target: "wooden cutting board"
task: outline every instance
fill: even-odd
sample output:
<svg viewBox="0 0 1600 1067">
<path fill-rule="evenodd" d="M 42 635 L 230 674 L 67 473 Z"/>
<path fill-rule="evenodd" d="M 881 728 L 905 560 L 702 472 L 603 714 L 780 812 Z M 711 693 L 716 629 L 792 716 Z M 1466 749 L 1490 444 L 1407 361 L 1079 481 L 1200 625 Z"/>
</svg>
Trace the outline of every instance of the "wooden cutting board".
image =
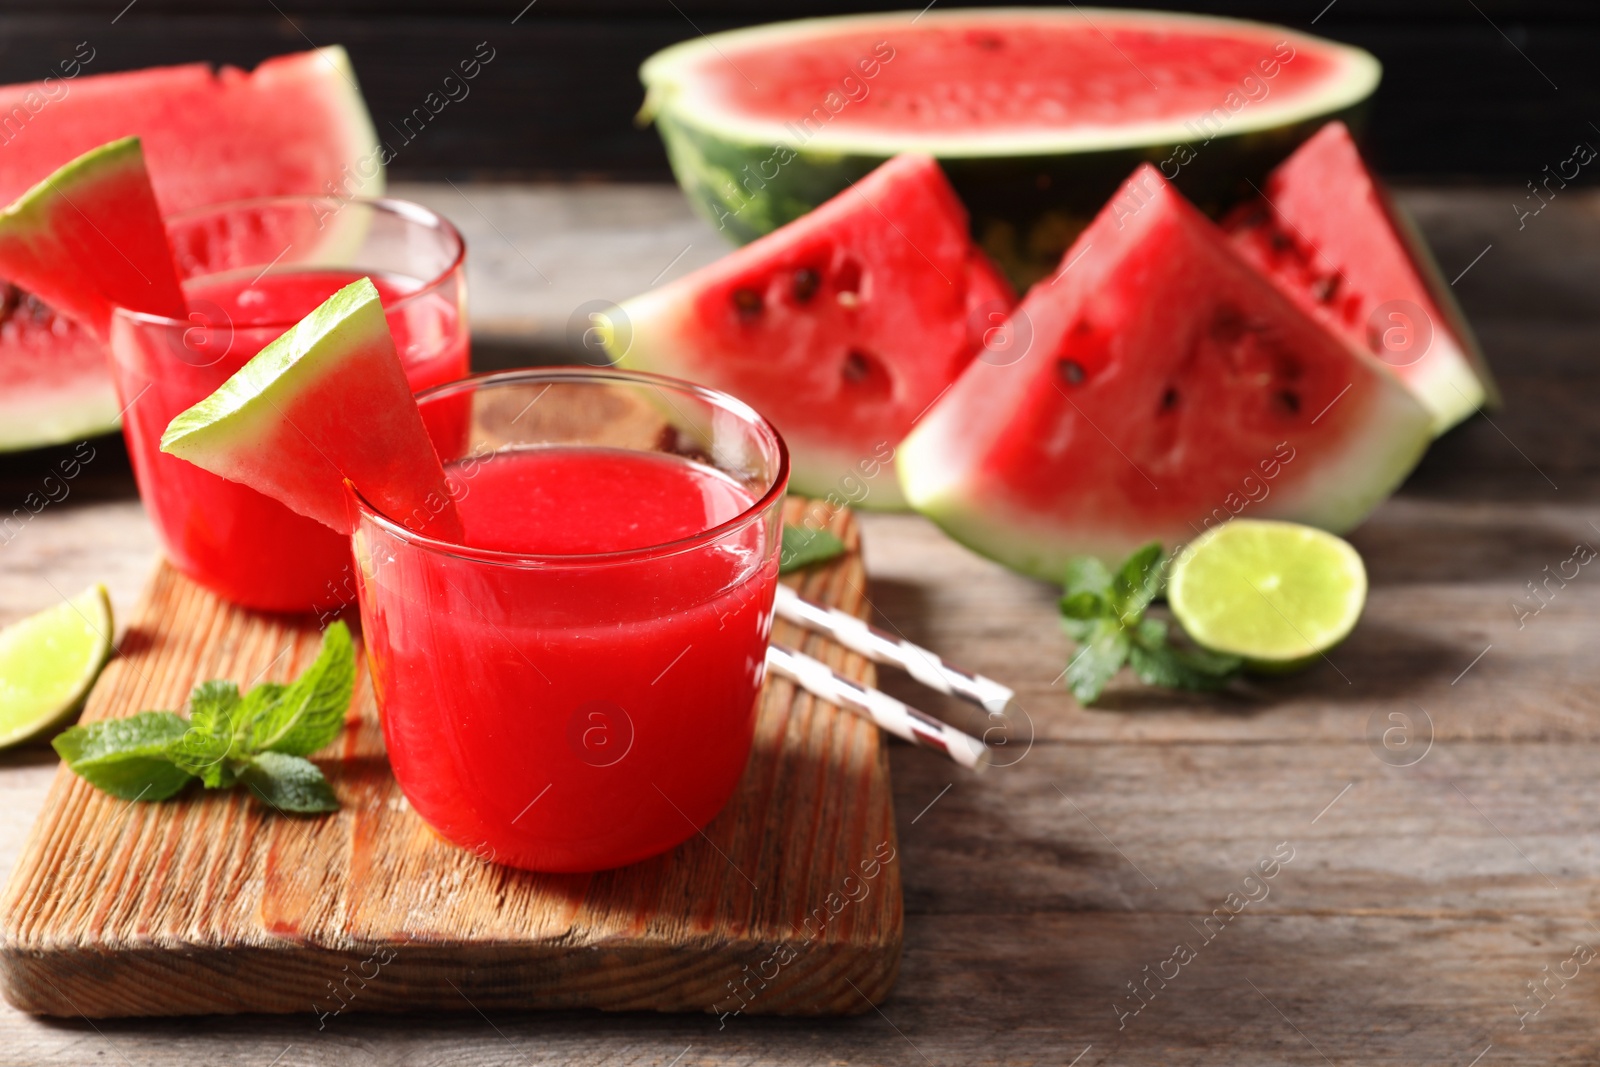
<svg viewBox="0 0 1600 1067">
<path fill-rule="evenodd" d="M 24 1012 L 87 1017 L 242 1012 L 314 1012 L 323 1023 L 335 1013 L 367 1010 L 569 1008 L 807 1015 L 863 1012 L 887 994 L 897 975 L 904 929 L 901 879 L 884 741 L 872 725 L 768 678 L 747 773 L 729 805 L 705 831 L 666 855 L 623 869 L 588 875 L 543 875 L 497 866 L 441 840 L 409 809 L 389 770 L 368 676 L 363 664 L 345 733 L 317 758 L 344 805 L 336 815 L 302 820 L 272 814 L 241 793 L 188 793 L 173 803 L 139 804 L 113 799 L 60 769 L 0 903 L 0 975 L 6 1000 Z M 290 679 L 315 656 L 316 623 L 233 608 L 162 563 L 130 620 L 119 651 L 90 696 L 84 720 L 127 715 L 148 708 L 181 708 L 191 686 L 209 678 Z M 865 614 L 864 575 L 852 516 L 812 504 L 851 548 L 847 556 L 788 578 L 810 598 Z M 779 621 L 774 635 L 871 684 L 872 665 L 832 643 Z M 805 503 L 791 499 L 786 516 L 794 522 Z"/>
</svg>

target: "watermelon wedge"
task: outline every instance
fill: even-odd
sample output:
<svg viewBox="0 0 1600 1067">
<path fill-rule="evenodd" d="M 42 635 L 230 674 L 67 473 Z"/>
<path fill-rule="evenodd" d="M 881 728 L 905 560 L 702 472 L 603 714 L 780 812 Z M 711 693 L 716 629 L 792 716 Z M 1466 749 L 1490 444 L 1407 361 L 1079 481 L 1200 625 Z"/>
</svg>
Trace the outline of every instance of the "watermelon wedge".
<svg viewBox="0 0 1600 1067">
<path fill-rule="evenodd" d="M 66 162 L 116 138 L 139 135 L 163 216 L 219 201 L 280 194 L 375 196 L 383 191 L 383 164 L 393 152 L 379 144 L 344 49 L 333 47 L 269 59 L 250 72 L 199 64 L 90 75 L 98 59 L 92 46 L 81 46 L 74 58 L 60 63 L 61 75 L 38 82 L 0 87 L 0 203 L 11 202 Z M 104 349 L 86 329 L 21 287 L 0 282 L 0 451 L 38 446 L 114 430 L 120 408 L 107 370 Z"/>
<path fill-rule="evenodd" d="M 184 319 L 187 309 L 138 138 L 128 137 L 97 148 L 63 166 L 0 213 L 0 273 L 88 329 L 97 340 L 107 341 L 113 309 L 121 307 L 169 318 Z"/>
<path fill-rule="evenodd" d="M 1268 275 L 1303 308 L 1393 368 L 1434 416 L 1434 433 L 1443 433 L 1485 404 L 1497 402 L 1497 392 L 1478 344 L 1415 229 L 1367 168 L 1345 124 L 1332 121 L 1269 175 L 1260 198 L 1235 210 L 1224 222 L 1238 251 Z"/>
<path fill-rule="evenodd" d="M 1279 26 L 1198 15 L 1078 7 L 945 10 L 916 10 L 782 22 L 688 39 L 650 57 L 639 71 L 647 92 L 642 114 L 655 120 L 674 171 L 689 198 L 730 238 L 746 242 L 802 215 L 897 153 L 916 152 L 936 156 L 973 216 L 974 233 L 1019 286 L 1049 272 L 1070 242 L 1139 161 L 1149 161 L 1207 211 L 1225 209 L 1332 116 L 1358 117 L 1380 78 L 1379 64 L 1369 53 Z"/>
<path fill-rule="evenodd" d="M 935 161 L 926 156 L 906 155 L 887 163 L 816 211 L 709 266 L 623 304 L 619 321 L 606 333 L 608 351 L 619 364 L 695 381 L 734 394 L 757 408 L 779 428 L 791 450 L 794 490 L 877 508 L 904 507 L 889 461 L 903 435 L 976 354 L 992 321 L 1000 322 L 1016 301 L 1012 291 L 968 237 L 966 214 Z"/>
<path fill-rule="evenodd" d="M 1321 326 L 1232 251 L 1225 236 L 1147 165 L 1139 168 L 1074 245 L 1054 279 L 1036 286 L 1013 315 L 1032 346 L 1009 366 L 977 360 L 902 444 L 897 462 L 906 498 L 960 541 L 1025 573 L 1060 582 L 1067 558 L 1080 553 L 1118 560 L 1152 538 L 1173 546 L 1236 514 L 1292 520 L 1338 531 L 1354 526 L 1404 478 L 1431 441 L 1429 414 L 1390 371 Z"/>
<path fill-rule="evenodd" d="M 210 396 L 173 419 L 162 438 L 162 450 L 220 476 L 248 486 L 340 532 L 350 533 L 355 521 L 344 484 L 348 482 L 383 513 L 419 533 L 459 542 L 462 532 L 452 493 L 399 361 L 376 287 L 364 277 L 336 293 L 288 332 L 264 348 Z"/>
</svg>

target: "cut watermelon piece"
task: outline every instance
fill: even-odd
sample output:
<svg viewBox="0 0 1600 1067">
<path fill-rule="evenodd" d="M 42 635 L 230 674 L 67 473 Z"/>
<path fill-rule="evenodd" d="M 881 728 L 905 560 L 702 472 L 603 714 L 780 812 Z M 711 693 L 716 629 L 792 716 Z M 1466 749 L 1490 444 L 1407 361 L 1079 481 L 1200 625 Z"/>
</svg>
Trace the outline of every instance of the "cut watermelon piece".
<svg viewBox="0 0 1600 1067">
<path fill-rule="evenodd" d="M 676 176 L 691 199 L 733 239 L 750 240 L 800 216 L 895 154 L 918 151 L 938 158 L 973 216 L 974 232 L 1020 285 L 1049 272 L 1065 248 L 1139 161 L 1152 162 L 1207 211 L 1227 207 L 1332 116 L 1356 116 L 1378 83 L 1381 68 L 1369 53 L 1278 26 L 1164 12 L 1071 8 L 934 10 L 809 19 L 695 37 L 652 56 L 639 71 L 648 93 L 643 112 L 655 119 Z"/>
<path fill-rule="evenodd" d="M 399 361 L 376 287 L 364 277 L 336 293 L 288 332 L 264 348 L 209 397 L 172 420 L 162 438 L 162 449 L 220 476 L 248 486 L 340 532 L 351 533 L 355 520 L 344 483 L 348 482 L 385 515 L 418 532 L 456 542 L 463 535 L 453 496 Z"/>
<path fill-rule="evenodd" d="M 70 317 L 103 343 L 108 338 L 112 313 L 118 307 L 168 318 L 184 319 L 187 309 L 138 139 L 130 137 L 93 149 L 47 177 L 0 213 L 0 274 Z"/>
<path fill-rule="evenodd" d="M 618 363 L 694 381 L 738 395 L 775 423 L 791 449 L 791 484 L 797 492 L 841 498 L 865 507 L 903 507 L 889 461 L 897 444 L 916 420 L 971 360 L 992 320 L 1001 322 L 1016 300 L 1009 287 L 969 239 L 965 212 L 932 158 L 908 154 L 885 165 L 811 214 L 697 272 L 622 304 L 622 317 L 607 334 L 607 348 Z"/>
<path fill-rule="evenodd" d="M 1444 432 L 1498 396 L 1479 346 L 1419 235 L 1365 165 L 1345 124 L 1333 121 L 1270 174 L 1260 198 L 1235 210 L 1225 222 L 1237 250 L 1280 285 L 1299 305 L 1395 370 L 1433 415 L 1435 434 Z"/>
<path fill-rule="evenodd" d="M 1171 547 L 1246 509 L 1252 517 L 1287 519 L 1338 531 L 1354 526 L 1406 476 L 1431 440 L 1429 415 L 1393 374 L 1313 320 L 1230 249 L 1223 234 L 1148 166 L 1140 168 L 1073 246 L 1054 280 L 1036 286 L 1012 316 L 1032 346 L 1009 366 L 977 360 L 902 444 L 897 464 L 908 501 L 964 543 L 1025 573 L 1060 582 L 1067 558 L 1082 553 L 1116 560 L 1154 538 Z"/>
<path fill-rule="evenodd" d="M 279 194 L 371 196 L 383 191 L 383 164 L 393 151 L 379 145 L 344 49 L 333 47 L 266 60 L 252 72 L 197 64 L 100 75 L 83 74 L 97 57 L 87 45 L 60 67 L 65 77 L 0 87 L 0 204 L 14 200 L 62 164 L 108 141 L 139 135 L 163 215 L 221 201 Z M 102 350 L 86 330 L 29 295 L 4 289 L 0 316 L 0 450 L 33 447 L 110 431 L 117 425 L 119 407 Z"/>
</svg>

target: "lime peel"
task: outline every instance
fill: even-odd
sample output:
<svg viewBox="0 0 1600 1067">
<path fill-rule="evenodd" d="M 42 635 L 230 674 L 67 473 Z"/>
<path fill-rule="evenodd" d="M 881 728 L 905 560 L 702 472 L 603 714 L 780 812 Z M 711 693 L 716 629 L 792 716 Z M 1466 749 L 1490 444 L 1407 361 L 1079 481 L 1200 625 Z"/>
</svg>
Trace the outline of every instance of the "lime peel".
<svg viewBox="0 0 1600 1067">
<path fill-rule="evenodd" d="M 44 734 L 75 715 L 112 652 L 113 618 L 109 596 L 103 585 L 95 585 L 73 598 L 0 629 L 0 748 L 8 747 Z"/>
</svg>

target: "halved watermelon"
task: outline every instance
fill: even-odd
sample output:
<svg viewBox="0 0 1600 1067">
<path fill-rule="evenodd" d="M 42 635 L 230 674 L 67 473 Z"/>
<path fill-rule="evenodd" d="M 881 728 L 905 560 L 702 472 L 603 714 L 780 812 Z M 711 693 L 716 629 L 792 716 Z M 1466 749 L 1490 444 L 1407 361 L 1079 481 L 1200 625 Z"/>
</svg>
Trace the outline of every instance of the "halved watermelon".
<svg viewBox="0 0 1600 1067">
<path fill-rule="evenodd" d="M 889 461 L 904 434 L 972 359 L 992 322 L 1003 321 L 1016 297 L 968 236 L 965 212 L 932 158 L 907 154 L 888 163 L 814 212 L 703 269 L 622 304 L 620 321 L 607 332 L 607 349 L 619 363 L 706 384 L 741 397 L 774 422 L 790 446 L 795 491 L 881 508 L 904 506 Z"/>
<path fill-rule="evenodd" d="M 1028 574 L 1059 582 L 1068 556 L 1085 553 L 1118 560 L 1139 544 L 1158 538 L 1170 547 L 1247 508 L 1252 517 L 1289 519 L 1337 531 L 1352 526 L 1401 482 L 1431 441 L 1429 415 L 1392 373 L 1314 321 L 1230 249 L 1226 237 L 1148 166 L 1142 166 L 1074 245 L 1054 280 L 1037 285 L 1012 316 L 1033 341 L 1025 356 L 1007 366 L 977 360 L 902 444 L 897 464 L 907 499 L 960 541 Z"/>
<path fill-rule="evenodd" d="M 188 313 L 164 227 L 137 137 L 129 137 L 95 148 L 54 172 L 0 213 L 0 274 L 69 316 L 102 342 L 108 338 L 112 314 L 116 306 L 181 320 Z"/>
<path fill-rule="evenodd" d="M 1227 207 L 1331 116 L 1356 116 L 1378 83 L 1380 67 L 1369 53 L 1277 26 L 1174 13 L 1080 8 L 921 10 L 784 22 L 693 38 L 653 55 L 639 71 L 648 92 L 643 113 L 655 119 L 679 183 L 714 223 L 741 242 L 769 232 L 826 200 L 894 154 L 917 151 L 938 157 L 973 216 L 974 233 L 1019 285 L 1048 273 L 1070 241 L 1139 161 L 1150 161 L 1207 211 Z"/>
<path fill-rule="evenodd" d="M 399 360 L 376 287 L 365 277 L 340 290 L 284 335 L 264 348 L 210 396 L 173 419 L 162 438 L 162 450 L 220 476 L 248 486 L 340 532 L 350 533 L 355 523 L 344 484 L 347 480 L 384 514 L 421 533 L 458 542 L 463 534 L 452 494 Z"/>
<path fill-rule="evenodd" d="M 292 193 L 350 196 L 381 194 L 388 150 L 380 148 L 344 49 L 332 47 L 267 60 L 251 72 L 200 64 L 64 78 L 0 87 L 0 203 L 10 202 L 66 162 L 106 142 L 131 135 L 140 136 L 163 215 L 223 200 Z M 27 293 L 0 282 L 0 451 L 37 446 L 114 430 L 119 408 L 101 347 L 85 330 Z M 67 74 L 93 68 L 93 48 L 62 68 Z"/>
<path fill-rule="evenodd" d="M 1304 144 L 1268 177 L 1261 197 L 1236 209 L 1224 222 L 1238 251 L 1275 281 L 1305 309 L 1393 368 L 1433 414 L 1435 434 L 1442 433 L 1498 396 L 1480 348 L 1419 235 L 1367 168 L 1345 124 L 1333 121 Z"/>
</svg>

